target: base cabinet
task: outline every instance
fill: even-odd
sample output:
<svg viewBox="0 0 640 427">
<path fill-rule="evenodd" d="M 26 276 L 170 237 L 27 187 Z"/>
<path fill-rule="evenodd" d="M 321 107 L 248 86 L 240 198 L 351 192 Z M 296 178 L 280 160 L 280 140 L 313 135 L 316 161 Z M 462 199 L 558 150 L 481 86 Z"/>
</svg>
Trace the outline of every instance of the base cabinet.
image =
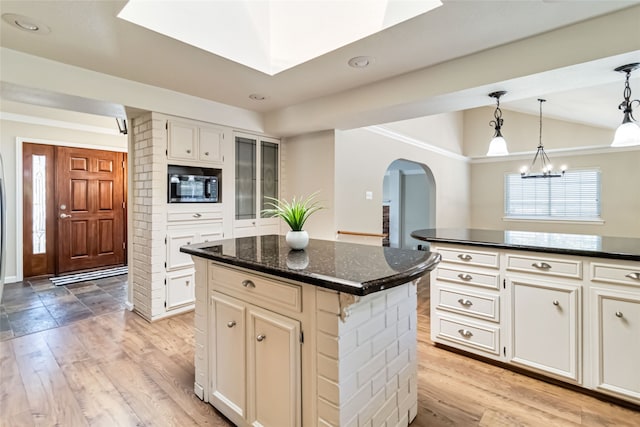
<svg viewBox="0 0 640 427">
<path fill-rule="evenodd" d="M 210 297 L 211 341 L 213 350 L 210 354 L 211 384 L 209 400 L 237 425 L 292 427 L 301 426 L 301 383 L 300 322 L 217 292 L 212 292 Z"/>
<path fill-rule="evenodd" d="M 628 292 L 603 289 L 592 289 L 595 320 L 594 337 L 596 351 L 594 355 L 596 371 L 595 382 L 597 389 L 607 393 L 622 396 L 631 396 L 640 402 L 640 296 Z"/>
<path fill-rule="evenodd" d="M 635 403 L 640 405 L 640 262 L 507 249 L 481 248 L 473 245 L 433 243 L 430 250 L 442 254 L 442 262 L 431 274 L 431 335 L 434 342 L 532 371 Z"/>
<path fill-rule="evenodd" d="M 531 283 L 521 280 L 513 279 L 509 281 L 512 294 L 512 358 L 512 362 L 551 374 L 573 382 L 580 383 L 580 340 L 581 332 L 579 328 L 580 312 L 579 308 L 580 298 L 580 287 L 541 282 Z"/>
</svg>

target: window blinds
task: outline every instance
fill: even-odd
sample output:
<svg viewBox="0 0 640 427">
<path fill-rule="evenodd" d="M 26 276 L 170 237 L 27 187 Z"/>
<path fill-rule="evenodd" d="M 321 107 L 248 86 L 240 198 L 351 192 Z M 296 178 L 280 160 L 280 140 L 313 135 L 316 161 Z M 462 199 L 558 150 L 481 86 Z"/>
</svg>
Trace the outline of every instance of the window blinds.
<svg viewBox="0 0 640 427">
<path fill-rule="evenodd" d="M 564 177 L 558 178 L 523 179 L 519 174 L 509 174 L 505 176 L 505 216 L 511 217 L 563 218 L 568 219 L 600 219 L 600 170 L 574 170 L 565 172 Z"/>
</svg>

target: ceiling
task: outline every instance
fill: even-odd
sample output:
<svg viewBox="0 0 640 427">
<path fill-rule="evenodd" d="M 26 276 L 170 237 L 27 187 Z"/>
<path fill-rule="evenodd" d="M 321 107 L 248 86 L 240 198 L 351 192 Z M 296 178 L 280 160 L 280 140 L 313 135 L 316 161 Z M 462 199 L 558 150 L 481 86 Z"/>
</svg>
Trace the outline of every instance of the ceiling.
<svg viewBox="0 0 640 427">
<path fill-rule="evenodd" d="M 249 68 L 117 18 L 126 1 L 17 1 L 1 0 L 0 12 L 25 15 L 51 28 L 50 34 L 39 35 L 22 30 L 0 20 L 0 46 L 83 68 L 263 113 L 270 112 L 355 88 L 359 88 L 427 67 L 640 4 L 640 1 L 504 0 L 500 1 L 448 0 L 439 8 L 273 76 Z M 504 108 L 535 114 L 539 111 L 536 98 L 542 96 L 548 99 L 545 110 L 551 116 L 612 128 L 620 121 L 621 115 L 616 108 L 622 99 L 623 75 L 612 72 L 605 75 L 582 76 L 583 84 L 567 84 L 568 89 L 516 98 L 508 94 L 501 103 Z M 350 68 L 347 63 L 350 58 L 362 55 L 370 56 L 373 64 L 363 69 Z M 640 71 L 633 76 L 632 89 L 639 93 Z M 266 97 L 260 102 L 249 98 L 252 93 Z M 484 105 L 495 105 L 488 96 Z M 20 100 L 15 90 L 10 99 Z M 3 89 L 3 97 L 9 97 Z"/>
</svg>

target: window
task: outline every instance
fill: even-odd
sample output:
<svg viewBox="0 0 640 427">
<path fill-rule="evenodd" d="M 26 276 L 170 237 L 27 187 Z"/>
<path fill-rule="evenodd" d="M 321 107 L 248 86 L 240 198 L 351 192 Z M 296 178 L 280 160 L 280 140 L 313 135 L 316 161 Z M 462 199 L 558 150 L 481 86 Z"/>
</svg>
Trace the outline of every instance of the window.
<svg viewBox="0 0 640 427">
<path fill-rule="evenodd" d="M 595 169 L 567 171 L 563 178 L 522 179 L 520 174 L 509 174 L 505 176 L 505 216 L 509 218 L 584 220 L 600 220 L 600 171 Z"/>
</svg>

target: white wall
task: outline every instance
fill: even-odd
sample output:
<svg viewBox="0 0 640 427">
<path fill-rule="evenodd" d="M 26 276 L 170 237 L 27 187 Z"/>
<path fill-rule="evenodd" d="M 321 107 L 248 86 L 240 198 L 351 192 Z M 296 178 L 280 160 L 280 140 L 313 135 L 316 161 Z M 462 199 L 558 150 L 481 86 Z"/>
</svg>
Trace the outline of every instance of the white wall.
<svg viewBox="0 0 640 427">
<path fill-rule="evenodd" d="M 512 221 L 504 220 L 504 174 L 518 173 L 521 167 L 529 165 L 538 142 L 539 128 L 539 118 L 535 116 L 503 111 L 505 124 L 503 133 L 511 152 L 532 151 L 525 156 L 517 155 L 503 159 L 475 161 L 471 164 L 470 207 L 470 227 L 488 229 L 538 231 L 634 237 L 640 237 L 640 166 L 640 148 L 628 149 L 601 148 L 610 144 L 615 131 L 543 118 L 543 143 L 554 165 L 566 164 L 569 169 L 599 168 L 601 172 L 601 202 L 603 223 Z M 465 111 L 465 154 L 473 156 L 484 156 L 493 132 L 486 132 L 487 123 L 492 117 L 492 108 Z M 553 148 L 592 147 L 588 150 L 565 151 L 554 153 Z"/>
<path fill-rule="evenodd" d="M 459 156 L 449 156 L 398 140 L 391 137 L 371 132 L 364 128 L 350 131 L 336 131 L 336 196 L 335 200 L 336 212 L 336 227 L 341 230 L 375 233 L 380 233 L 382 229 L 382 217 L 381 210 L 383 194 L 383 177 L 388 167 L 394 160 L 405 159 L 426 165 L 432 172 L 435 180 L 436 194 L 436 227 L 467 227 L 469 223 L 469 164 Z M 365 194 L 368 190 L 374 194 L 372 200 L 365 200 Z M 449 123 L 450 115 L 442 115 L 445 125 Z M 437 140 L 426 140 L 431 144 L 443 144 Z M 437 123 L 433 122 L 432 128 L 437 129 Z M 458 139 L 457 144 L 461 145 L 462 141 Z M 425 130 L 427 137 L 429 132 Z"/>
<path fill-rule="evenodd" d="M 25 122 L 22 120 L 34 119 L 34 116 L 29 116 L 27 106 L 23 104 L 17 105 L 3 101 L 1 106 L 2 110 L 0 117 L 0 152 L 3 157 L 7 196 L 7 244 L 6 277 L 8 283 L 21 279 L 22 266 L 21 262 L 22 245 L 18 246 L 18 233 L 22 233 L 21 222 L 22 208 L 21 203 L 22 199 L 17 190 L 22 188 L 21 183 L 22 177 L 18 176 L 17 163 L 17 156 L 21 156 L 21 148 L 18 144 L 18 138 L 22 138 L 28 141 L 56 143 L 63 145 L 79 145 L 117 151 L 126 151 L 127 139 L 124 135 L 102 133 L 99 126 L 100 120 L 75 113 L 61 114 L 60 111 L 38 107 L 32 108 L 31 112 L 37 113 L 41 122 L 51 124 L 47 126 Z M 95 131 L 84 130 L 74 129 L 64 128 L 65 124 L 73 124 L 74 120 L 90 123 L 95 127 Z M 57 126 L 53 123 L 45 120 L 55 120 L 59 122 Z M 116 128 L 115 119 L 113 119 L 113 127 Z"/>
<path fill-rule="evenodd" d="M 312 238 L 333 240 L 335 236 L 335 216 L 334 193 L 335 176 L 334 157 L 334 131 L 326 131 L 286 138 L 282 141 L 281 164 L 281 195 L 289 201 L 293 196 L 300 197 L 305 197 L 317 191 L 319 192 L 317 199 L 325 209 L 313 214 L 304 227 Z M 285 223 L 281 227 L 281 233 L 285 233 L 287 228 Z"/>
</svg>

